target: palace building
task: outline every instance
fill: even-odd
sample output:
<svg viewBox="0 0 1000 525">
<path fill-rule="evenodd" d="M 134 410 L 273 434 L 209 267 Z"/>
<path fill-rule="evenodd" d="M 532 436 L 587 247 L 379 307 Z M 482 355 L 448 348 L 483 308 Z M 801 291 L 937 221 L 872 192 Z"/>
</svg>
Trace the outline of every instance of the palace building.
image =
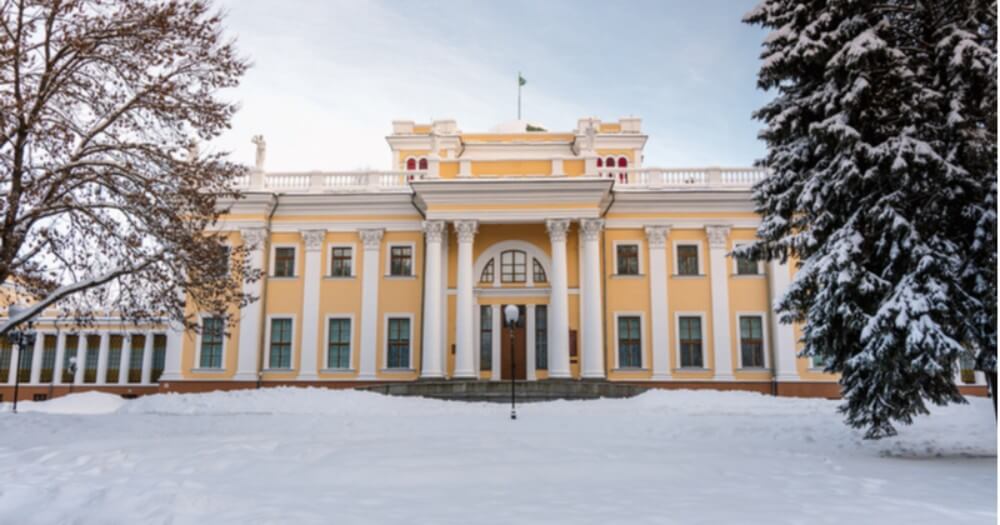
<svg viewBox="0 0 1000 525">
<path fill-rule="evenodd" d="M 607 122 L 594 118 L 581 118 L 572 130 L 557 133 L 522 121 L 507 122 L 486 133 L 462 132 L 452 119 L 423 124 L 396 120 L 387 139 L 392 159 L 392 171 L 283 173 L 266 171 L 264 141 L 257 136 L 257 165 L 239 184 L 244 194 L 218 226 L 233 245 L 249 244 L 251 264 L 266 271 L 265 279 L 244 285 L 260 300 L 229 314 L 239 319 L 230 331 L 221 330 L 226 320 L 204 314 L 201 334 L 160 327 L 136 328 L 108 318 L 82 332 L 39 319 L 40 336 L 33 349 L 0 351 L 0 393 L 9 401 L 15 379 L 20 375 L 22 398 L 34 399 L 90 388 L 135 395 L 155 391 L 194 391 L 274 385 L 355 386 L 359 384 L 463 379 L 480 381 L 574 379 L 640 383 L 657 387 L 742 389 L 805 396 L 838 396 L 836 378 L 797 354 L 797 327 L 778 323 L 771 304 L 790 285 L 793 264 L 751 262 L 730 257 L 731 249 L 754 238 L 759 221 L 751 199 L 751 185 L 768 174 L 759 168 L 661 168 L 644 166 L 643 149 L 647 142 L 639 117 Z M 966 370 L 961 379 L 965 393 L 985 393 L 983 374 Z M 504 305 L 517 305 L 521 317 L 511 338 L 502 318 Z M 72 357 L 79 366 L 69 373 Z"/>
</svg>

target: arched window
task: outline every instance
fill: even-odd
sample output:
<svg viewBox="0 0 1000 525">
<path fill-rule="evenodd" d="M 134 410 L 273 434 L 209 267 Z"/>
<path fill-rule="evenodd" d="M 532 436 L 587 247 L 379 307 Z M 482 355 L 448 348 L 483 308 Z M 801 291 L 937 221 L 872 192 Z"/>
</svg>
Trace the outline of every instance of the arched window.
<svg viewBox="0 0 1000 525">
<path fill-rule="evenodd" d="M 481 274 L 480 279 L 480 283 L 493 283 L 495 275 L 494 270 L 494 260 L 490 259 L 485 266 Z"/>
<path fill-rule="evenodd" d="M 421 170 L 427 170 L 428 168 L 428 162 L 426 158 L 422 158 L 419 160 L 419 164 L 418 169 Z"/>
<path fill-rule="evenodd" d="M 547 282 L 547 277 L 544 269 L 537 259 L 533 259 L 533 283 L 543 283 Z"/>
<path fill-rule="evenodd" d="M 614 157 L 607 157 L 604 162 L 605 168 L 614 168 L 616 165 L 616 161 Z M 614 178 L 616 176 L 612 173 L 607 171 L 606 176 L 610 178 Z"/>
<path fill-rule="evenodd" d="M 407 171 L 411 171 L 416 170 L 416 159 L 412 158 L 407 158 L 405 166 Z"/>
<path fill-rule="evenodd" d="M 527 257 L 525 252 L 520 250 L 508 250 L 500 253 L 501 278 L 501 282 L 506 283 L 519 283 L 526 282 L 527 272 Z"/>
<path fill-rule="evenodd" d="M 597 157 L 596 162 L 598 168 L 602 168 L 604 165 L 603 159 Z"/>
<path fill-rule="evenodd" d="M 622 168 L 628 168 L 628 159 L 623 156 L 618 159 L 617 167 Z M 620 183 L 627 183 L 627 172 L 621 171 L 618 175 Z"/>
</svg>

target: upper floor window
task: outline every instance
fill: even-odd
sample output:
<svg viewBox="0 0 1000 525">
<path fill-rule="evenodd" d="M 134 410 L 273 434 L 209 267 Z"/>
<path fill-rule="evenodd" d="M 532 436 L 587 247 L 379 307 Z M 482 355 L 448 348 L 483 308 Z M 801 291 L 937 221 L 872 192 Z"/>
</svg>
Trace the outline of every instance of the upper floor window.
<svg viewBox="0 0 1000 525">
<path fill-rule="evenodd" d="M 757 261 L 752 259 L 741 257 L 735 257 L 736 273 L 738 275 L 757 275 L 761 272 Z M 745 242 L 740 244 L 746 244 Z"/>
<path fill-rule="evenodd" d="M 500 257 L 501 275 L 501 282 L 508 283 L 521 283 L 526 281 L 527 277 L 527 256 L 525 252 L 520 250 L 508 250 L 501 253 Z"/>
<path fill-rule="evenodd" d="M 408 171 L 412 171 L 417 169 L 416 159 L 412 158 L 408 158 L 406 161 L 405 168 Z"/>
<path fill-rule="evenodd" d="M 537 259 L 533 259 L 533 283 L 543 283 L 547 282 L 547 277 L 544 269 L 541 264 Z"/>
<path fill-rule="evenodd" d="M 352 274 L 352 247 L 333 247 L 331 254 L 331 266 L 330 275 L 334 277 L 350 277 Z"/>
<path fill-rule="evenodd" d="M 677 275 L 699 275 L 698 249 L 697 245 L 679 245 L 676 247 L 677 267 Z"/>
<path fill-rule="evenodd" d="M 295 247 L 275 247 L 274 277 L 293 277 L 295 273 Z"/>
<path fill-rule="evenodd" d="M 639 275 L 639 246 L 636 244 L 623 244 L 616 247 L 617 267 L 617 275 Z"/>
<path fill-rule="evenodd" d="M 418 164 L 418 169 L 420 170 L 424 170 L 428 169 L 428 160 L 425 158 L 420 158 Z"/>
<path fill-rule="evenodd" d="M 481 274 L 480 279 L 480 283 L 493 283 L 495 275 L 494 264 L 494 260 L 490 259 L 485 266 Z"/>
<path fill-rule="evenodd" d="M 621 156 L 619 157 L 609 156 L 603 159 L 598 157 L 597 161 L 597 167 L 606 169 L 615 168 L 622 168 L 623 170 L 619 172 L 609 171 L 605 172 L 607 177 L 611 178 L 615 178 L 619 183 L 627 183 L 627 172 L 625 171 L 628 167 L 629 163 L 628 158 Z"/>
<path fill-rule="evenodd" d="M 412 276 L 412 246 L 392 246 L 390 249 L 390 276 Z"/>
</svg>

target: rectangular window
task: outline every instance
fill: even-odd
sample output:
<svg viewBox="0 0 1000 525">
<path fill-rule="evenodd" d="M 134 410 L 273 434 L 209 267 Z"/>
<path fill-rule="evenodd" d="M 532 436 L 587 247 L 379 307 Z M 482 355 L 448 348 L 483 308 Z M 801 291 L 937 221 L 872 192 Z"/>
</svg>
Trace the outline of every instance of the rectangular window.
<svg viewBox="0 0 1000 525">
<path fill-rule="evenodd" d="M 387 358 L 386 368 L 410 368 L 410 363 L 409 355 L 410 351 L 410 320 L 407 318 L 392 318 L 388 319 Z"/>
<path fill-rule="evenodd" d="M 151 375 L 151 382 L 158 382 L 165 368 L 165 360 L 167 339 L 165 334 L 156 334 L 154 337 L 154 344 L 153 361 Z"/>
<path fill-rule="evenodd" d="M 295 273 L 295 247 L 275 247 L 274 277 L 294 277 Z"/>
<path fill-rule="evenodd" d="M 65 339 L 65 348 L 63 364 L 62 383 L 71 383 L 75 380 L 73 368 L 73 364 L 76 360 L 79 343 L 79 335 L 67 335 Z M 0 374 L 0 383 L 5 379 Z M 76 366 L 80 366 L 84 363 L 76 363 Z"/>
<path fill-rule="evenodd" d="M 20 383 L 24 383 L 30 381 L 31 369 L 31 364 L 33 359 L 34 351 L 33 345 L 29 345 L 25 348 L 22 348 L 19 353 L 18 374 Z"/>
<path fill-rule="evenodd" d="M 618 275 L 639 275 L 639 246 L 636 244 L 624 244 L 616 246 L 617 258 L 617 271 Z"/>
<path fill-rule="evenodd" d="M 695 245 L 677 245 L 677 275 L 699 275 L 698 247 Z"/>
<path fill-rule="evenodd" d="M 128 383 L 141 383 L 142 363 L 144 355 L 145 341 L 145 336 L 141 335 L 136 335 L 131 338 L 131 348 L 128 375 Z"/>
<path fill-rule="evenodd" d="M 331 271 L 330 275 L 334 277 L 348 277 L 352 276 L 352 247 L 333 247 L 331 255 Z"/>
<path fill-rule="evenodd" d="M 535 308 L 535 349 L 536 369 L 543 370 L 547 370 L 547 306 L 538 304 Z"/>
<path fill-rule="evenodd" d="M 702 346 L 702 325 L 700 317 L 679 317 L 678 322 L 678 330 L 680 349 L 680 366 L 683 368 L 703 368 L 704 364 Z"/>
<path fill-rule="evenodd" d="M 487 305 L 480 307 L 480 371 L 492 370 L 492 343 L 493 339 L 492 320 L 492 306 Z"/>
<path fill-rule="evenodd" d="M 107 368 L 106 375 L 106 383 L 117 383 L 119 376 L 119 370 L 123 345 L 123 337 L 120 335 L 111 335 L 109 338 L 109 347 Z"/>
<path fill-rule="evenodd" d="M 350 357 L 351 349 L 350 345 L 351 337 L 351 320 L 347 318 L 330 318 L 328 327 L 327 367 L 331 369 L 346 369 L 350 368 Z"/>
<path fill-rule="evenodd" d="M 618 334 L 619 368 L 641 368 L 642 364 L 641 347 L 640 318 L 636 316 L 623 316 L 618 318 Z"/>
<path fill-rule="evenodd" d="M 527 270 L 527 256 L 525 252 L 520 250 L 508 250 L 501 253 L 500 257 L 501 279 L 501 283 L 517 283 L 526 282 Z"/>
<path fill-rule="evenodd" d="M 412 276 L 412 247 L 408 246 L 392 246 L 390 249 L 390 276 Z"/>
<path fill-rule="evenodd" d="M 223 348 L 225 325 L 224 319 L 220 317 L 205 317 L 202 322 L 202 329 L 199 368 L 208 369 L 221 369 L 223 358 Z"/>
<path fill-rule="evenodd" d="M 10 369 L 12 365 L 12 349 L 10 344 L 4 339 L 0 339 L 0 383 L 6 383 L 9 378 Z"/>
<path fill-rule="evenodd" d="M 271 320 L 270 346 L 269 355 L 269 369 L 291 369 L 292 319 L 284 318 L 276 318 Z"/>
<path fill-rule="evenodd" d="M 96 335 L 90 335 L 86 337 L 86 347 L 84 375 L 84 383 L 96 383 L 100 341 L 100 336 Z"/>
<path fill-rule="evenodd" d="M 45 337 L 40 378 L 40 383 L 49 383 L 53 381 L 54 370 L 56 359 L 56 348 L 58 336 L 49 335 Z"/>
<path fill-rule="evenodd" d="M 749 368 L 761 368 L 765 366 L 764 354 L 763 333 L 762 318 L 759 316 L 746 316 L 740 318 L 740 340 L 742 363 L 742 367 Z"/>
<path fill-rule="evenodd" d="M 738 275 L 759 275 L 759 266 L 757 261 L 745 258 L 736 258 L 737 272 Z"/>
</svg>

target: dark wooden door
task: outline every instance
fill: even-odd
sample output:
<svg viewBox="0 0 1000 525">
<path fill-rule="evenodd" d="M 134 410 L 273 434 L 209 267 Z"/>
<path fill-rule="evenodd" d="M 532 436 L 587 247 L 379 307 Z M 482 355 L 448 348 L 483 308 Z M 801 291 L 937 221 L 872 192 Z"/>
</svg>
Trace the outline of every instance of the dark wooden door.
<svg viewBox="0 0 1000 525">
<path fill-rule="evenodd" d="M 507 380 L 511 379 L 511 372 L 512 366 L 511 361 L 512 357 L 514 361 L 513 366 L 514 379 L 522 380 L 526 378 L 526 332 L 524 320 L 525 307 L 520 306 L 521 311 L 520 320 L 514 329 L 513 348 L 511 348 L 511 343 L 510 327 L 506 324 L 502 325 L 501 332 L 501 378 Z"/>
</svg>

